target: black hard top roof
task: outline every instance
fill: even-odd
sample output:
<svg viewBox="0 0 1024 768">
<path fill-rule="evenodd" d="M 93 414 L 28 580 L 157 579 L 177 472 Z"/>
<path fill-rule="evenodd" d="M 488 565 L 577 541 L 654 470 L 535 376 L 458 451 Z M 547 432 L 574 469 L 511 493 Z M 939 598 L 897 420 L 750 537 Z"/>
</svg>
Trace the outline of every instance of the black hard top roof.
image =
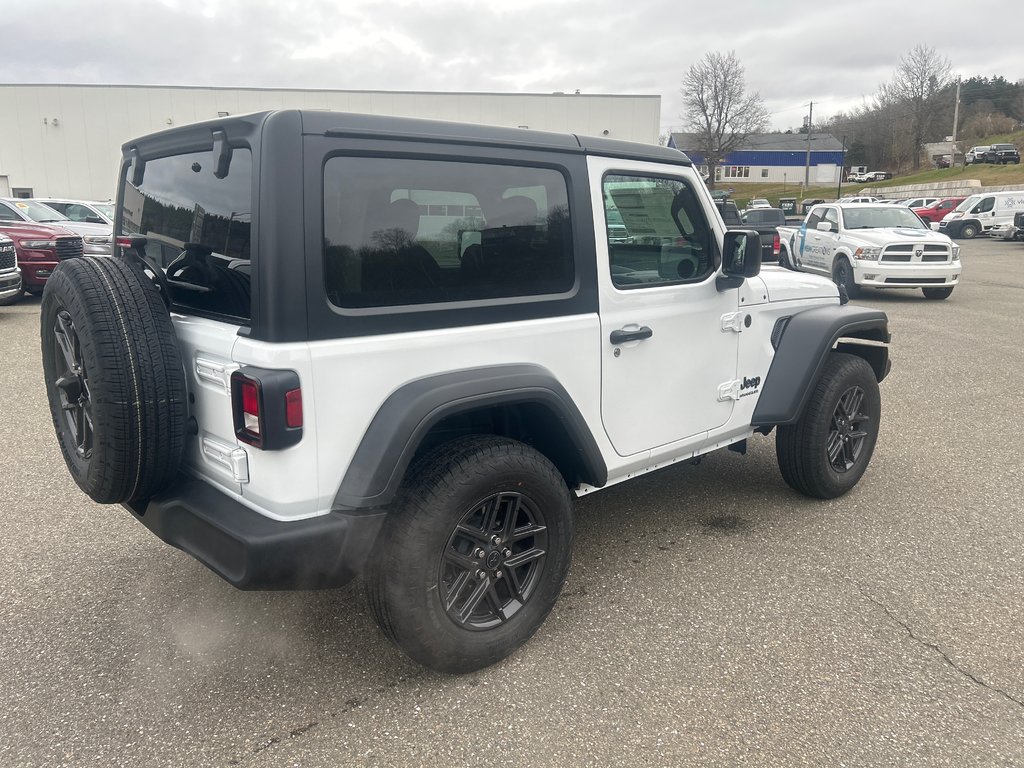
<svg viewBox="0 0 1024 768">
<path fill-rule="evenodd" d="M 281 110 L 226 117 L 163 131 L 125 143 L 124 149 L 138 145 L 161 145 L 175 135 L 224 128 L 231 134 L 230 126 L 242 124 L 253 127 L 287 112 L 299 113 L 304 134 L 465 144 L 588 154 L 688 166 L 693 165 L 688 157 L 679 150 L 661 146 L 596 137 L 427 119 L 312 110 Z"/>
</svg>

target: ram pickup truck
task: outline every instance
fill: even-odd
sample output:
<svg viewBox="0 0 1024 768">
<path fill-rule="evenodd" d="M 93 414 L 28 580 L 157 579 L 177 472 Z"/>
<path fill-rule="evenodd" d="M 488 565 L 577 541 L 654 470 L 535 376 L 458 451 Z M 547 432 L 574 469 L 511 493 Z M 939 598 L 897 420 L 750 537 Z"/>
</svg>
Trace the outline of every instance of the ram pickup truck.
<svg viewBox="0 0 1024 768">
<path fill-rule="evenodd" d="M 991 145 L 988 150 L 984 155 L 983 162 L 991 164 L 1020 164 L 1020 152 L 1014 144 L 1007 143 Z"/>
<path fill-rule="evenodd" d="M 18 267 L 14 242 L 4 234 L 0 233 L 0 307 L 17 301 L 22 293 L 22 281 L 20 268 Z"/>
<path fill-rule="evenodd" d="M 778 262 L 780 249 L 780 240 L 777 227 L 786 225 L 785 215 L 781 209 L 769 207 L 747 209 L 741 216 L 742 224 L 736 228 L 756 231 L 760 237 L 762 262 Z"/>
<path fill-rule="evenodd" d="M 813 207 L 800 227 L 778 227 L 782 252 L 779 261 L 795 270 L 830 276 L 853 299 L 862 287 L 885 288 L 921 288 L 927 299 L 944 299 L 951 295 L 961 273 L 960 248 L 947 236 L 930 230 L 917 215 L 905 207 L 874 204 L 825 204 Z"/>
<path fill-rule="evenodd" d="M 71 258 L 83 256 L 84 246 L 82 237 L 62 227 L 21 221 L 4 219 L 0 208 L 0 235 L 5 235 L 14 241 L 17 263 L 20 268 L 24 291 L 36 295 L 41 294 L 47 280 L 59 262 Z"/>
</svg>

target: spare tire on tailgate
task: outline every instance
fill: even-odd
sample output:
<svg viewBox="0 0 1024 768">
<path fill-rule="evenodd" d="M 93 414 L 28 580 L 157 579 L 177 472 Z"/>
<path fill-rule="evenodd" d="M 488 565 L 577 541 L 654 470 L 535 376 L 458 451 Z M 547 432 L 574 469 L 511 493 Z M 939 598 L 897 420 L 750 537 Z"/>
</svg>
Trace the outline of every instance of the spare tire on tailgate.
<svg viewBox="0 0 1024 768">
<path fill-rule="evenodd" d="M 58 441 L 70 472 L 81 489 L 98 503 L 116 503 L 149 498 L 168 484 L 180 469 L 187 428 L 187 392 L 183 367 L 170 317 L 157 289 L 136 264 L 120 258 L 88 257 L 60 262 L 46 284 L 41 307 L 41 342 L 45 385 Z"/>
</svg>

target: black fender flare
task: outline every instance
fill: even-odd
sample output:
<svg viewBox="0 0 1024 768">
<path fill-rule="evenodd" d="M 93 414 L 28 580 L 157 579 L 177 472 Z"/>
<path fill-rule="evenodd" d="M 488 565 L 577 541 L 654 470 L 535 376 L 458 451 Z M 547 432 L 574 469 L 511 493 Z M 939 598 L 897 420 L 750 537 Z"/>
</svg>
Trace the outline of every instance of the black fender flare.
<svg viewBox="0 0 1024 768">
<path fill-rule="evenodd" d="M 879 310 L 847 305 L 828 305 L 802 311 L 790 317 L 779 319 L 772 335 L 772 343 L 776 350 L 751 420 L 752 427 L 763 428 L 792 423 L 798 420 L 814 387 L 818 381 L 828 355 L 833 348 L 859 355 L 871 365 L 878 381 L 882 381 L 889 371 L 888 343 L 890 339 L 886 314 Z"/>
<path fill-rule="evenodd" d="M 406 383 L 388 396 L 372 419 L 357 448 L 336 494 L 333 506 L 335 510 L 369 509 L 387 505 L 392 501 L 415 452 L 426 433 L 443 418 L 487 406 L 538 403 L 547 407 L 559 420 L 575 447 L 584 481 L 599 488 L 607 482 L 607 467 L 599 447 L 586 421 L 568 393 L 548 368 L 529 364 L 513 364 L 466 369 L 426 377 Z"/>
</svg>

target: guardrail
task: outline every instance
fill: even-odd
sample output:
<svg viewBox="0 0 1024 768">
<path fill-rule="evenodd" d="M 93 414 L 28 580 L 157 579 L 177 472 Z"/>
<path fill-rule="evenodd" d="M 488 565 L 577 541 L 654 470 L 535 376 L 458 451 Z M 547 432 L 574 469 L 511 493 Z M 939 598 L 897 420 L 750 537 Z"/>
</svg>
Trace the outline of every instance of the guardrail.
<svg viewBox="0 0 1024 768">
<path fill-rule="evenodd" d="M 903 198 L 925 196 L 938 196 L 943 197 L 968 196 L 985 192 L 1008 191 L 1024 191 L 1024 184 L 1016 184 L 997 186 L 983 186 L 978 179 L 963 179 L 961 180 L 886 187 L 870 187 L 861 189 L 857 194 L 899 199 Z"/>
</svg>

